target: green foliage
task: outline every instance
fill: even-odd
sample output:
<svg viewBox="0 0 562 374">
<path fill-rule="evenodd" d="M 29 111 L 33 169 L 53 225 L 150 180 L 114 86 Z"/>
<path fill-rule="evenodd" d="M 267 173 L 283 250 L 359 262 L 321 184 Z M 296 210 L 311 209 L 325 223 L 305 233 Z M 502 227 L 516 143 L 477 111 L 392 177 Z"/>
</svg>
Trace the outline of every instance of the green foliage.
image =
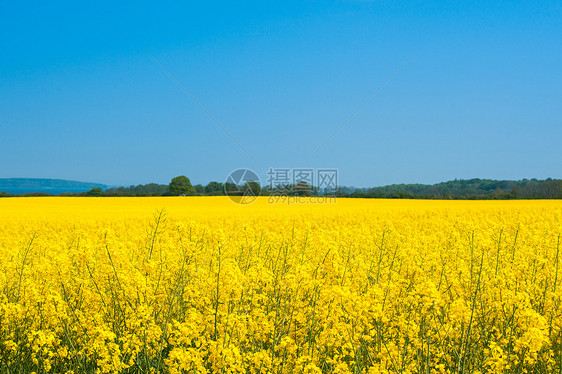
<svg viewBox="0 0 562 374">
<path fill-rule="evenodd" d="M 224 190 L 229 192 L 236 191 L 238 190 L 237 186 L 233 183 L 226 182 L 224 185 Z"/>
<path fill-rule="evenodd" d="M 339 197 L 364 198 L 435 199 L 562 199 L 562 180 L 549 178 L 545 180 L 527 179 L 516 181 L 481 179 L 456 180 L 429 185 L 419 184 L 396 184 L 386 186 L 360 189 L 342 186 L 335 195 Z M 294 185 L 286 186 L 282 189 L 268 186 L 261 188 L 258 183 L 251 181 L 242 186 L 237 186 L 230 183 L 221 183 L 213 181 L 204 186 L 200 184 L 192 186 L 188 177 L 180 176 L 173 179 L 169 185 L 150 183 L 150 184 L 125 187 L 109 188 L 104 191 L 99 185 L 93 185 L 89 191 L 76 193 L 64 192 L 59 196 L 143 196 L 190 195 L 194 194 L 212 196 L 225 195 L 227 190 L 232 195 L 245 193 L 266 196 L 273 195 L 302 196 L 321 195 L 322 191 L 302 181 Z M 32 192 L 21 195 L 7 193 L 2 191 L 0 197 L 23 196 L 54 196 L 46 192 Z"/>
<path fill-rule="evenodd" d="M 224 185 L 221 183 L 214 181 L 211 182 L 205 186 L 205 193 L 211 195 L 225 194 L 224 193 Z"/>
<path fill-rule="evenodd" d="M 193 194 L 195 191 L 189 179 L 185 176 L 180 176 L 173 178 L 169 185 L 169 194 L 173 196 L 188 195 Z"/>
<path fill-rule="evenodd" d="M 253 181 L 247 181 L 244 186 L 244 194 L 247 196 L 259 196 L 261 190 L 260 186 L 257 182 Z"/>
<path fill-rule="evenodd" d="M 84 196 L 93 197 L 98 197 L 102 196 L 103 192 L 102 188 L 98 187 L 95 187 L 90 190 L 84 193 Z"/>
<path fill-rule="evenodd" d="M 168 185 L 164 185 L 152 183 L 149 184 L 126 187 L 110 188 L 105 191 L 104 196 L 161 196 L 168 192 Z"/>
<path fill-rule="evenodd" d="M 399 184 L 363 189 L 352 189 L 344 187 L 340 189 L 338 196 L 372 198 L 406 198 L 439 199 L 562 199 L 562 180 L 549 179 L 541 181 L 536 179 L 515 181 L 480 179 L 458 180 L 444 182 L 432 185 L 412 184 Z"/>
<path fill-rule="evenodd" d="M 313 191 L 313 187 L 309 184 L 308 183 L 303 181 L 298 181 L 293 188 L 293 191 L 296 196 L 311 196 Z"/>
</svg>

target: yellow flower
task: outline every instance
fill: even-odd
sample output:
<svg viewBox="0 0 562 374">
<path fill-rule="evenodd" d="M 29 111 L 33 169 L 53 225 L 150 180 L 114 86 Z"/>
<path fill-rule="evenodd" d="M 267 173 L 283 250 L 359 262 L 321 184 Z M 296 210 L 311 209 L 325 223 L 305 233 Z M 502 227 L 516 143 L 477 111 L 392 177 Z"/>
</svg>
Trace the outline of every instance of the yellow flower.
<svg viewBox="0 0 562 374">
<path fill-rule="evenodd" d="M 453 373 L 462 368 L 467 372 L 502 372 L 516 369 L 522 372 L 560 371 L 559 347 L 562 334 L 562 273 L 560 266 L 562 203 L 557 201 L 429 201 L 338 199 L 336 204 L 269 205 L 266 198 L 242 208 L 221 197 L 203 198 L 46 198 L 0 199 L 0 353 L 7 371 L 63 372 L 72 373 L 78 362 L 81 370 L 102 373 L 142 372 L 303 373 Z"/>
</svg>

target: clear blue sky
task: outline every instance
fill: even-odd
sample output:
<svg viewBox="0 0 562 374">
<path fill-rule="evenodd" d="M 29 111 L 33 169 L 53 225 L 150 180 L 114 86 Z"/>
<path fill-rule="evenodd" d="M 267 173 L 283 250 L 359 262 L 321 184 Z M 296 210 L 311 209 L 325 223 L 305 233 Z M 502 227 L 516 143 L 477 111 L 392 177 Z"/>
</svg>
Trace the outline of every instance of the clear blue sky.
<svg viewBox="0 0 562 374">
<path fill-rule="evenodd" d="M 194 184 L 224 179 L 232 169 L 248 167 L 264 176 L 269 167 L 338 167 L 341 185 L 371 186 L 395 183 L 431 183 L 458 178 L 508 179 L 562 177 L 562 8 L 560 1 L 372 1 L 278 2 L 233 2 L 193 1 L 188 4 L 119 2 L 0 1 L 0 178 L 15 177 L 58 178 L 121 185 L 155 182 L 166 183 L 175 175 L 188 175 Z M 250 153 L 251 158 L 160 69 L 151 56 L 161 63 Z M 355 116 L 317 152 L 313 153 L 408 57 L 408 62 Z"/>
</svg>

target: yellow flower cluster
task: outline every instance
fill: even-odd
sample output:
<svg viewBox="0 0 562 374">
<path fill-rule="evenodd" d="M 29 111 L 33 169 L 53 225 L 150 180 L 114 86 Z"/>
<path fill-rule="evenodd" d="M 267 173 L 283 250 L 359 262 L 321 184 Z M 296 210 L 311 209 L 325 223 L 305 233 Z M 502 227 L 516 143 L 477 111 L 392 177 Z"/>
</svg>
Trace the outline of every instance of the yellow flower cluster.
<svg viewBox="0 0 562 374">
<path fill-rule="evenodd" d="M 184 198 L 56 198 L 0 198 L 0 365 L 2 372 L 19 373 L 382 373 L 511 373 L 560 372 L 562 365 L 562 276 L 559 272 L 562 225 L 562 201 L 424 201 L 341 199 L 331 204 L 270 205 L 264 197 L 249 206 L 239 206 L 222 197 Z"/>
</svg>

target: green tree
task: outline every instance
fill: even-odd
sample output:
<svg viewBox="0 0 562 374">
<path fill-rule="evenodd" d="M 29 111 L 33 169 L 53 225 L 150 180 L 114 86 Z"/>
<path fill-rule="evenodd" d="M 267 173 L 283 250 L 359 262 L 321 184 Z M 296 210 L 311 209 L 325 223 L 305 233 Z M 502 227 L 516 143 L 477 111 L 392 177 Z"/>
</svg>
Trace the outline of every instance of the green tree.
<svg viewBox="0 0 562 374">
<path fill-rule="evenodd" d="M 213 194 L 224 193 L 224 185 L 221 183 L 215 181 L 211 181 L 210 183 L 205 186 L 205 192 L 208 194 Z"/>
<path fill-rule="evenodd" d="M 175 196 L 193 194 L 195 191 L 189 179 L 185 176 L 179 176 L 172 179 L 169 185 L 169 194 Z"/>
<path fill-rule="evenodd" d="M 246 196 L 259 196 L 261 190 L 260 185 L 255 181 L 251 180 L 246 182 L 243 189 L 245 197 Z"/>
<path fill-rule="evenodd" d="M 229 195 L 233 195 L 234 194 L 238 191 L 238 187 L 236 184 L 227 182 L 224 185 L 224 192 Z"/>
<path fill-rule="evenodd" d="M 205 192 L 205 187 L 200 184 L 198 184 L 194 186 L 194 189 L 197 194 L 204 194 Z"/>
<path fill-rule="evenodd" d="M 293 189 L 294 194 L 298 196 L 311 196 L 313 191 L 313 189 L 311 185 L 304 181 L 301 181 L 297 182 Z"/>
<path fill-rule="evenodd" d="M 98 197 L 102 196 L 103 191 L 102 188 L 98 187 L 95 187 L 85 193 L 85 196 L 94 197 Z"/>
</svg>

